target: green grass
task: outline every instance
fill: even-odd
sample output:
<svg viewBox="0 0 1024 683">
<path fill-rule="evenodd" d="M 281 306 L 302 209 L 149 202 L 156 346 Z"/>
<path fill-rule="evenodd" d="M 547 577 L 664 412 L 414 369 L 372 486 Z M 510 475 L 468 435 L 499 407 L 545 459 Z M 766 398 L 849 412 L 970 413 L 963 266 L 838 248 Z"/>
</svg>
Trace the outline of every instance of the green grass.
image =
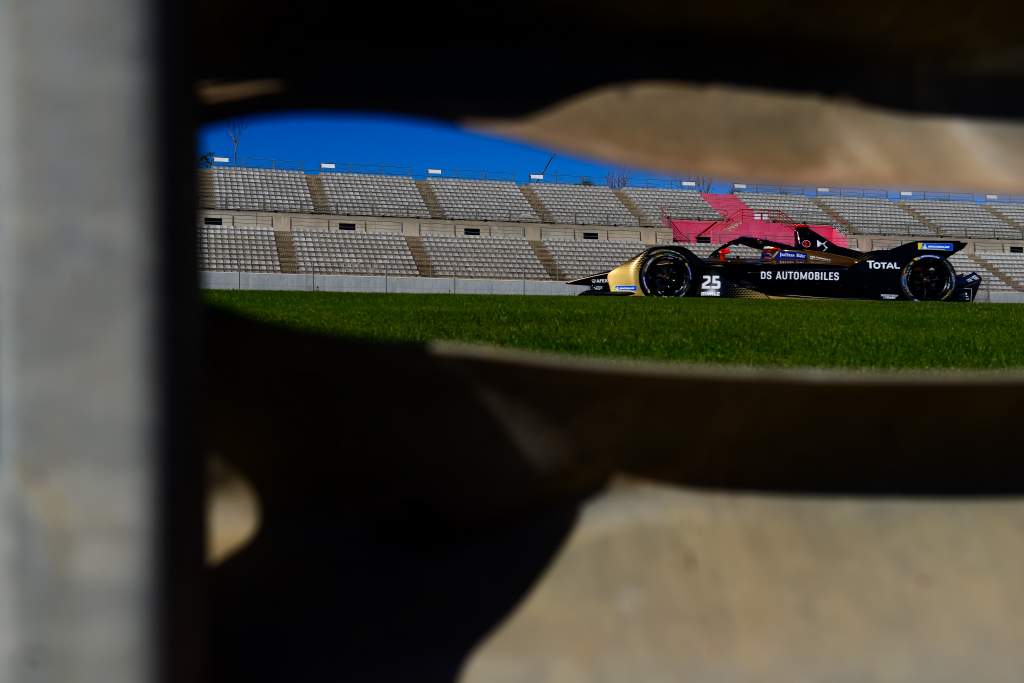
<svg viewBox="0 0 1024 683">
<path fill-rule="evenodd" d="M 1024 305 L 822 301 L 787 301 L 513 296 L 364 294 L 303 292 L 211 291 L 204 294 L 207 302 L 265 322 L 326 334 L 373 340 L 412 342 L 448 340 L 593 356 L 741 365 L 876 368 L 946 368 L 987 369 L 1024 367 Z"/>
</svg>

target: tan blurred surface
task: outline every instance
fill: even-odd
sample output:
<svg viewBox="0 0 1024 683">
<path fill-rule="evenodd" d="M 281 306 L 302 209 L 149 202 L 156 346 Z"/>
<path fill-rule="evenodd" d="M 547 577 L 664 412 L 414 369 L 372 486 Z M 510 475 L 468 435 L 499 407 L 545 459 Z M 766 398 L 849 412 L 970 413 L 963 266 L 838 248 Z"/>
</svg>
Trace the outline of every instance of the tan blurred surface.
<svg viewBox="0 0 1024 683">
<path fill-rule="evenodd" d="M 1024 126 L 1016 123 L 929 115 L 912 115 L 819 96 L 777 93 L 727 86 L 699 86 L 678 82 L 639 82 L 599 88 L 571 97 L 547 109 L 516 119 L 475 119 L 467 122 L 471 128 L 602 160 L 659 171 L 691 173 L 747 181 L 793 184 L 932 188 L 1008 192 L 1020 192 L 1024 185 Z"/>
<path fill-rule="evenodd" d="M 1024 503 L 1014 500 L 986 500 L 801 497 L 702 492 L 633 481 L 616 485 L 590 502 L 565 547 L 529 595 L 468 660 L 461 677 L 462 683 L 676 681 L 1018 681 L 1024 673 L 1024 557 L 1019 551 L 1024 532 Z"/>
<path fill-rule="evenodd" d="M 220 458 L 215 457 L 208 460 L 207 475 L 206 520 L 206 562 L 211 565 L 219 564 L 238 551 L 253 539 L 258 529 L 260 518 L 259 500 L 252 485 L 243 478 L 238 471 Z"/>
</svg>

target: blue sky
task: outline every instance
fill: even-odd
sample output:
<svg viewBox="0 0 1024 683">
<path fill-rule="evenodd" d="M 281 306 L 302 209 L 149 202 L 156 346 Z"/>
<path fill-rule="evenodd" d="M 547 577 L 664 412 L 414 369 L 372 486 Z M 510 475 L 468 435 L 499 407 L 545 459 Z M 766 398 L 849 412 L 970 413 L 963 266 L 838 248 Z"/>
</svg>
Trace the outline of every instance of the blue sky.
<svg viewBox="0 0 1024 683">
<path fill-rule="evenodd" d="M 487 177 L 528 183 L 530 173 L 540 173 L 553 152 L 542 148 L 463 130 L 453 124 L 389 115 L 295 112 L 291 113 L 249 117 L 238 149 L 242 165 L 269 167 L 275 159 L 279 168 L 303 168 L 307 171 L 317 171 L 321 162 L 334 162 L 340 172 L 348 163 L 365 172 L 408 173 L 422 177 L 428 168 L 441 169 L 444 173 L 464 177 Z M 558 152 L 548 169 L 546 179 L 574 183 L 587 176 L 597 184 L 605 184 L 606 175 L 615 166 L 597 160 L 574 156 Z M 199 154 L 212 152 L 219 156 L 230 157 L 232 148 L 225 122 L 211 123 L 200 130 L 197 148 Z M 634 185 L 642 185 L 645 178 L 663 186 L 670 182 L 664 175 L 641 169 L 626 169 Z M 731 190 L 730 179 L 719 179 L 713 185 L 712 192 L 725 193 Z M 898 198 L 898 190 L 889 189 L 890 198 Z"/>
<path fill-rule="evenodd" d="M 462 130 L 454 125 L 419 119 L 385 116 L 309 113 L 250 117 L 239 146 L 239 156 L 243 163 L 264 166 L 272 159 L 291 163 L 279 164 L 284 167 L 297 168 L 294 162 L 304 162 L 306 170 L 315 170 L 321 162 L 335 162 L 340 170 L 342 164 L 379 165 L 411 168 L 415 174 L 423 174 L 426 168 L 438 168 L 445 172 L 486 172 L 523 182 L 543 169 L 553 151 Z M 602 185 L 613 166 L 599 161 L 558 153 L 548 169 L 549 176 L 556 174 L 576 178 L 587 175 Z M 222 156 L 231 156 L 231 145 L 224 122 L 209 124 L 199 132 L 198 153 L 213 152 Z M 663 176 L 636 169 L 629 169 L 633 178 Z"/>
</svg>

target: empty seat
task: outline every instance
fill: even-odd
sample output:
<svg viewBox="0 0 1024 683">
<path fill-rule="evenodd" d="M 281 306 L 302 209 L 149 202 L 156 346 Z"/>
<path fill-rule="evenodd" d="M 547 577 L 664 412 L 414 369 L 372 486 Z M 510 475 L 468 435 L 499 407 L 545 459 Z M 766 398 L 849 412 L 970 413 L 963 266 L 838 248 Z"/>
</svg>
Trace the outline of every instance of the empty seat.
<svg viewBox="0 0 1024 683">
<path fill-rule="evenodd" d="M 997 268 L 1009 281 L 1009 286 L 1018 291 L 1024 291 L 1024 254 L 1001 252 L 978 252 L 973 255 L 974 261 L 988 268 Z"/>
<path fill-rule="evenodd" d="M 402 235 L 315 231 L 293 231 L 292 238 L 298 269 L 301 273 L 413 276 L 420 274 L 405 239 Z"/>
<path fill-rule="evenodd" d="M 549 279 L 549 275 L 541 263 L 527 240 L 522 238 L 424 236 L 422 241 L 430 259 L 434 274 L 439 276 L 542 280 Z"/>
<path fill-rule="evenodd" d="M 851 231 L 864 234 L 922 236 L 935 236 L 934 231 L 896 203 L 888 199 L 878 198 L 828 196 L 817 198 L 817 201 L 828 207 L 848 224 Z"/>
<path fill-rule="evenodd" d="M 566 278 L 578 278 L 607 271 L 634 257 L 645 249 L 646 245 L 637 241 L 575 240 L 546 240 L 542 243 L 553 257 L 561 275 Z"/>
<path fill-rule="evenodd" d="M 904 202 L 905 206 L 912 209 L 935 227 L 940 236 L 956 238 L 1022 239 L 1021 230 L 1009 224 L 986 210 L 983 206 L 971 201 L 914 199 Z"/>
<path fill-rule="evenodd" d="M 844 228 L 821 208 L 815 204 L 806 196 L 798 194 L 784 194 L 753 192 L 738 192 L 746 205 L 756 213 L 761 212 L 769 213 L 780 212 L 793 221 L 821 225 L 831 225 L 841 230 Z"/>
<path fill-rule="evenodd" d="M 662 216 L 681 219 L 700 220 L 719 220 L 723 218 L 696 191 L 652 188 L 625 188 L 621 191 L 634 205 L 642 216 L 642 224 L 646 226 L 662 226 Z"/>
<path fill-rule="evenodd" d="M 346 173 L 321 173 L 320 178 L 328 211 L 335 214 L 368 216 L 429 218 L 430 213 L 413 179 L 405 176 L 396 176 Z"/>
<path fill-rule="evenodd" d="M 202 184 L 209 189 L 201 198 L 203 208 L 235 210 L 312 213 L 314 206 L 303 172 L 245 168 L 217 168 L 201 171 L 204 175 Z"/>
<path fill-rule="evenodd" d="M 450 219 L 509 221 L 516 222 L 536 222 L 540 220 L 516 184 L 511 182 L 478 180 L 442 179 L 433 178 L 426 180 L 437 199 L 444 216 Z"/>
<path fill-rule="evenodd" d="M 207 271 L 280 272 L 280 265 L 273 230 L 260 228 L 227 228 L 205 227 L 198 230 L 198 269 Z"/>
<path fill-rule="evenodd" d="M 639 222 L 620 201 L 611 188 L 598 186 L 557 184 L 553 183 L 532 183 L 527 186 L 535 195 L 556 223 L 591 225 L 618 225 L 639 227 Z"/>
</svg>

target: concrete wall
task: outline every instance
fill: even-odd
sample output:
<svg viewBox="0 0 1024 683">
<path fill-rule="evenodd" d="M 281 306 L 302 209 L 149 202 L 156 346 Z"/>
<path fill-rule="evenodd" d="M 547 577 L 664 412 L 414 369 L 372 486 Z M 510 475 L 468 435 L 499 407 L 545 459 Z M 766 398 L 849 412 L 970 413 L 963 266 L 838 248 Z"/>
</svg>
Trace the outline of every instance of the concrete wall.
<svg viewBox="0 0 1024 683">
<path fill-rule="evenodd" d="M 402 234 L 410 236 L 437 235 L 462 236 L 466 228 L 480 229 L 480 235 L 498 237 L 521 236 L 531 240 L 557 239 L 582 240 L 584 233 L 596 233 L 598 240 L 640 241 L 649 244 L 672 243 L 672 231 L 666 228 L 635 228 L 616 226 L 584 226 L 560 224 L 499 222 L 427 219 L 380 218 L 376 217 L 314 214 L 289 214 L 247 211 L 232 211 L 201 209 L 197 216 L 197 225 L 202 226 L 205 218 L 221 218 L 223 226 L 262 227 L 283 231 L 296 230 L 337 230 L 339 223 L 353 223 L 356 232 Z M 862 235 L 851 235 L 851 244 L 862 251 L 889 248 L 924 237 Z M 1023 247 L 1024 241 L 998 240 L 966 240 L 968 245 L 964 253 L 1009 251 L 1011 247 Z"/>
<path fill-rule="evenodd" d="M 200 275 L 200 286 L 205 289 L 350 292 L 403 293 L 430 293 L 540 295 L 576 295 L 586 287 L 566 285 L 562 282 L 521 280 L 456 278 L 402 277 L 265 273 L 213 272 L 202 271 Z"/>
<path fill-rule="evenodd" d="M 531 240 L 554 239 L 583 239 L 583 233 L 596 233 L 599 240 L 640 241 L 650 244 L 672 242 L 672 231 L 666 228 L 635 228 L 616 226 L 586 226 L 558 224 L 404 218 L 311 214 L 292 214 L 246 211 L 234 211 L 202 209 L 197 213 L 197 226 L 203 226 L 206 218 L 220 218 L 224 227 L 264 227 L 282 231 L 297 230 L 338 230 L 338 223 L 354 224 L 356 232 L 402 234 L 410 236 L 436 235 L 463 236 L 466 228 L 479 229 L 481 236 L 506 237 L 524 237 Z"/>
<path fill-rule="evenodd" d="M 427 293 L 545 295 L 576 295 L 586 288 L 552 281 L 458 278 L 401 277 L 264 273 L 212 272 L 204 271 L 200 274 L 200 286 L 205 289 L 288 291 L 365 292 L 378 293 Z M 991 292 L 981 291 L 978 302 L 1007 303 L 1024 303 L 1024 292 Z"/>
</svg>

